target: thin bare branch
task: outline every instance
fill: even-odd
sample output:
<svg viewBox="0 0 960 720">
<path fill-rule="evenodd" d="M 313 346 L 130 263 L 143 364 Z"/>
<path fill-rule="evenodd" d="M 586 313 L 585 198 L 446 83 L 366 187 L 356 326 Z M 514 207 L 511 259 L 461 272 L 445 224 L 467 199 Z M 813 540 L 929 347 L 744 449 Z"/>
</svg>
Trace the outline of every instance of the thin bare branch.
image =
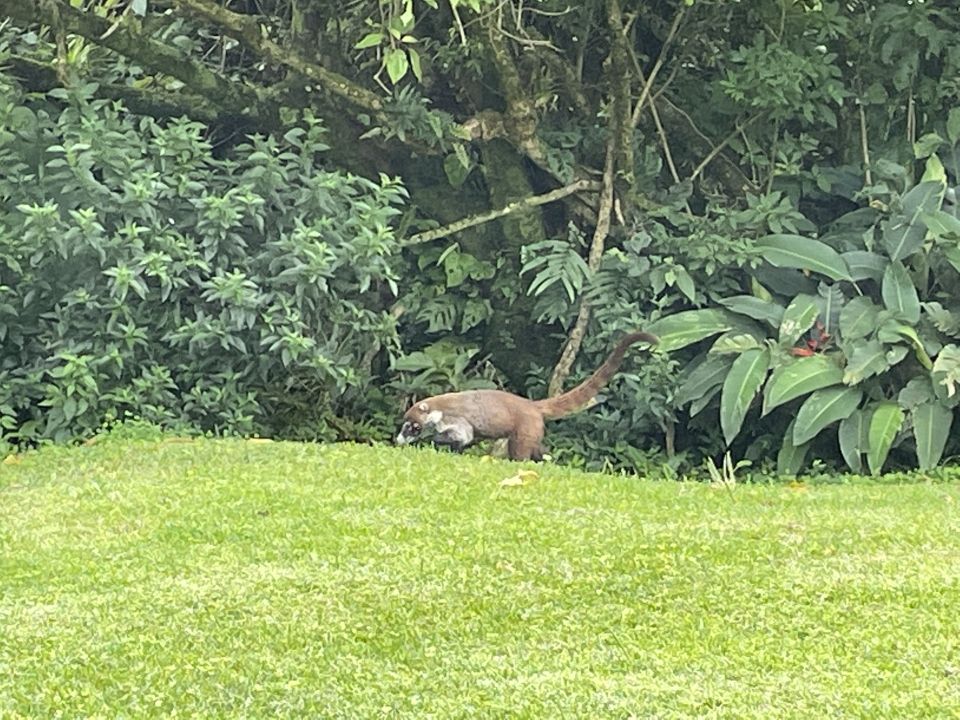
<svg viewBox="0 0 960 720">
<path fill-rule="evenodd" d="M 873 184 L 867 126 L 866 117 L 863 103 L 858 100 L 857 104 L 858 108 L 860 125 L 860 134 L 862 157 L 863 155 L 865 184 L 871 187 Z"/>
<path fill-rule="evenodd" d="M 635 105 L 633 113 L 633 125 L 637 126 L 643 110 L 643 107 L 647 100 L 654 82 L 661 68 L 686 12 L 686 6 L 681 6 L 674 18 L 667 36 L 662 46 L 656 61 L 649 75 L 644 83 L 640 96 Z"/>
<path fill-rule="evenodd" d="M 442 227 L 422 232 L 412 236 L 403 242 L 404 246 L 410 246 L 422 244 L 446 237 L 455 233 L 505 216 L 520 211 L 559 200 L 575 193 L 587 190 L 595 190 L 599 188 L 599 183 L 587 180 L 580 180 L 571 184 L 543 194 L 529 197 L 510 203 L 504 207 L 466 218 Z"/>
<path fill-rule="evenodd" d="M 598 270 L 601 262 L 610 228 L 612 212 L 614 201 L 615 149 L 615 139 L 612 135 L 607 144 L 604 173 L 597 214 L 598 216 L 589 252 L 587 265 L 593 273 Z M 592 310 L 589 300 L 584 296 L 581 301 L 577 316 L 548 384 L 548 396 L 552 397 L 561 393 L 563 384 L 569 375 L 585 335 Z"/>
</svg>

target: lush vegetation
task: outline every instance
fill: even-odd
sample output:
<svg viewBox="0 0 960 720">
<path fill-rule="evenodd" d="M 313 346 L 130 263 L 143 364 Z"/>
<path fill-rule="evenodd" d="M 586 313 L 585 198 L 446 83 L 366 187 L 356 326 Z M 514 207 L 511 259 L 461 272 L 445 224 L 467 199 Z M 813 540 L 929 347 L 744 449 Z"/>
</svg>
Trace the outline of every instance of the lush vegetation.
<svg viewBox="0 0 960 720">
<path fill-rule="evenodd" d="M 556 392 L 590 373 L 620 332 L 640 325 L 664 336 L 661 353 L 631 359 L 598 408 L 551 428 L 552 452 L 562 462 L 588 467 L 642 468 L 658 452 L 681 470 L 725 454 L 789 474 L 812 466 L 868 472 L 937 464 L 960 453 L 960 436 L 950 433 L 960 376 L 960 226 L 956 194 L 960 176 L 960 15 L 956 1 L 905 3 L 898 0 L 712 2 L 417 0 L 243 0 L 0 0 L 0 385 L 0 442 L 6 445 L 89 436 L 103 421 L 132 415 L 178 429 L 305 438 L 386 439 L 410 399 L 443 390 L 499 385 L 534 397 Z"/>
<path fill-rule="evenodd" d="M 112 438 L 92 447 L 43 449 L 1 465 L 0 596 L 0 714 L 11 718 L 71 716 L 472 717 L 840 717 L 948 717 L 960 711 L 957 676 L 959 495 L 955 484 L 720 485 L 647 481 L 544 465 L 522 485 L 502 485 L 519 467 L 425 450 L 233 441 L 134 441 Z"/>
</svg>

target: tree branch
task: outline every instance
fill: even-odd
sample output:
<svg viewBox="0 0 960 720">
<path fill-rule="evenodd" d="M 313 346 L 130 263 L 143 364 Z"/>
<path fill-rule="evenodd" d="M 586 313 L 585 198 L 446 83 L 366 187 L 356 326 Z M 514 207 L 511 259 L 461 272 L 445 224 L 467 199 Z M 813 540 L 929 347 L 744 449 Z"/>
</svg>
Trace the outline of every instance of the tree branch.
<svg viewBox="0 0 960 720">
<path fill-rule="evenodd" d="M 605 166 L 597 214 L 598 218 L 589 251 L 587 264 L 593 274 L 599 269 L 611 223 L 614 195 L 614 174 L 615 166 L 614 135 L 607 142 Z M 562 390 L 562 386 L 569 374 L 583 341 L 591 313 L 591 306 L 587 297 L 582 297 L 577 317 L 551 376 L 548 386 L 548 397 L 557 396 Z"/>
<path fill-rule="evenodd" d="M 196 95 L 207 99 L 219 108 L 236 115 L 251 118 L 264 125 L 277 125 L 277 105 L 268 94 L 243 83 L 228 81 L 199 63 L 184 57 L 180 52 L 133 29 L 131 23 L 124 23 L 109 33 L 111 22 L 92 13 L 80 11 L 59 0 L 0 0 L 0 15 L 28 25 L 39 23 L 51 24 L 56 21 L 55 15 L 59 14 L 60 27 L 66 32 L 77 34 L 95 43 L 180 80 Z"/>
<path fill-rule="evenodd" d="M 610 127 L 615 153 L 614 163 L 617 174 L 625 180 L 631 189 L 634 184 L 634 165 L 633 136 L 636 120 L 631 118 L 631 82 L 627 64 L 629 53 L 619 0 L 607 0 L 607 17 L 611 45 L 609 57 L 610 66 L 608 76 L 611 83 L 611 118 Z M 644 88 L 644 96 L 649 95 L 649 81 Z"/>
<path fill-rule="evenodd" d="M 148 90 L 125 85 L 100 84 L 95 94 L 99 98 L 122 101 L 127 108 L 135 113 L 149 115 L 156 117 L 177 117 L 185 115 L 205 123 L 211 123 L 223 119 L 223 113 L 205 99 L 182 93 L 173 93 L 156 88 Z M 31 92 L 46 93 L 61 85 L 58 73 L 47 63 L 42 63 L 22 56 L 15 55 L 8 57 L 7 64 L 10 74 L 18 79 L 23 86 Z"/>
<path fill-rule="evenodd" d="M 589 189 L 597 189 L 598 183 L 584 179 L 573 183 L 544 194 L 529 197 L 510 203 L 502 208 L 465 218 L 445 226 L 416 234 L 404 241 L 403 245 L 407 247 L 433 241 L 474 226 L 488 222 L 522 210 L 527 209 L 559 200 L 578 192 Z"/>
<path fill-rule="evenodd" d="M 346 101 L 352 106 L 378 115 L 383 106 L 379 97 L 374 93 L 352 82 L 347 78 L 312 61 L 296 51 L 282 47 L 267 36 L 259 22 L 252 16 L 232 12 L 208 0 L 174 0 L 175 5 L 195 16 L 216 24 L 227 34 L 235 38 L 271 62 L 287 67 L 316 82 L 332 94 Z"/>
<path fill-rule="evenodd" d="M 633 113 L 633 126 L 637 125 L 642 114 L 644 104 L 647 100 L 654 82 L 662 66 L 668 50 L 678 30 L 684 16 L 686 8 L 681 6 L 676 15 L 666 38 L 664 41 L 657 59 L 649 75 L 644 83 L 640 96 L 636 103 Z"/>
</svg>

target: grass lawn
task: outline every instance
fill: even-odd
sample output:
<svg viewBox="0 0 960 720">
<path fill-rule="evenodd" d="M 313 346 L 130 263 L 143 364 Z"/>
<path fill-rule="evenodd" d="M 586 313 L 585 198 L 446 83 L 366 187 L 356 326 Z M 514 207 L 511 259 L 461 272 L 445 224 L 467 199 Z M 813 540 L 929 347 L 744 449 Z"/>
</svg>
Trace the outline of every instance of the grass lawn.
<svg viewBox="0 0 960 720">
<path fill-rule="evenodd" d="M 546 465 L 537 480 L 520 487 L 498 487 L 519 466 L 421 450 L 233 441 L 169 442 L 108 439 L 91 447 L 43 450 L 0 465 L 0 717 L 489 718 L 960 718 L 960 486 L 941 483 L 715 487 L 588 474 Z"/>
</svg>

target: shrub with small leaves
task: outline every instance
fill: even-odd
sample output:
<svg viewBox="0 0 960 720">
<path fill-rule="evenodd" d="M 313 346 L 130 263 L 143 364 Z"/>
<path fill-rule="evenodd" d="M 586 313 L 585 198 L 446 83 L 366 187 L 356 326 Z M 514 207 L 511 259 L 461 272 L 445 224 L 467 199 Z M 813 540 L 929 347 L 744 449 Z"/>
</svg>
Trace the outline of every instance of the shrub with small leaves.
<svg viewBox="0 0 960 720">
<path fill-rule="evenodd" d="M 111 417 L 138 416 L 155 423 L 219 432 L 270 432 L 279 423 L 289 428 L 291 403 L 317 408 L 314 419 L 336 411 L 340 402 L 364 387 L 379 349 L 396 350 L 395 322 L 384 306 L 397 291 L 399 247 L 392 225 L 407 194 L 399 182 L 383 176 L 378 182 L 322 169 L 317 161 L 326 149 L 323 127 L 308 114 L 281 139 L 253 136 L 222 157 L 215 153 L 202 125 L 183 119 L 165 123 L 129 116 L 114 103 L 92 99 L 92 87 L 57 91 L 42 99 L 27 99 L 9 79 L 0 78 L 0 235 L 0 433 L 10 442 L 61 440 L 90 433 Z"/>
</svg>

